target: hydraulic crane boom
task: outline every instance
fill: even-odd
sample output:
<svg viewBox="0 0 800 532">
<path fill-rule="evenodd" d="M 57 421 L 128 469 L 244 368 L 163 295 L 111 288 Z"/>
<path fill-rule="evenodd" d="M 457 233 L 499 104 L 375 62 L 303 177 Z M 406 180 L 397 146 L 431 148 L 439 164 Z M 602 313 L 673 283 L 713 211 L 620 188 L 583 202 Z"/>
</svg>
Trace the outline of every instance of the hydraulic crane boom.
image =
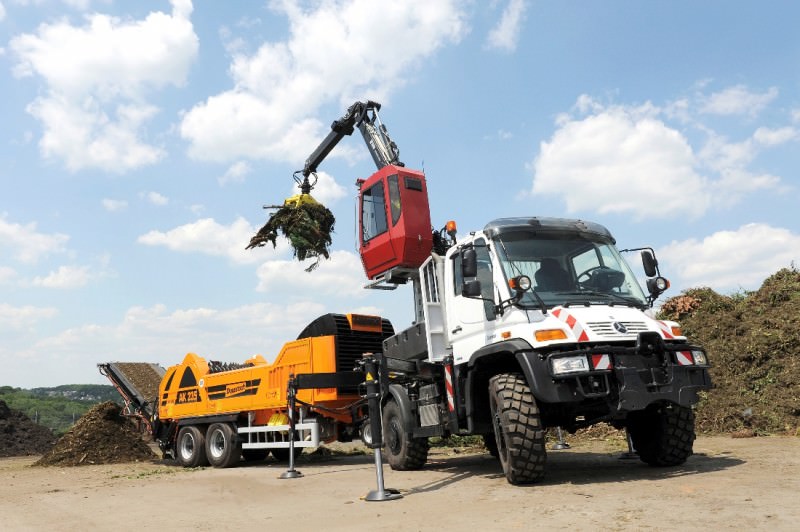
<svg viewBox="0 0 800 532">
<path fill-rule="evenodd" d="M 359 129 L 367 145 L 369 151 L 376 165 L 379 170 L 389 165 L 404 166 L 399 160 L 399 150 L 397 146 L 391 139 L 385 126 L 381 123 L 378 113 L 381 105 L 373 101 L 362 102 L 358 101 L 349 107 L 345 115 L 332 123 L 331 131 L 308 158 L 302 171 L 303 177 L 306 178 L 317 170 L 318 166 L 344 137 L 352 134 L 355 126 Z"/>
</svg>

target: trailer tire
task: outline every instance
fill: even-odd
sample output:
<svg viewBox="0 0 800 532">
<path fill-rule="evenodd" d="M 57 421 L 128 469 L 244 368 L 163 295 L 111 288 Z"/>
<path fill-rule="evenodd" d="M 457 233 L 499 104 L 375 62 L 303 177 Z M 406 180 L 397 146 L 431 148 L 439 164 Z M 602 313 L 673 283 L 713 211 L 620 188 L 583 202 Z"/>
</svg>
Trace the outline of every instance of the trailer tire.
<svg viewBox="0 0 800 532">
<path fill-rule="evenodd" d="M 628 429 L 635 451 L 639 454 L 640 460 L 652 466 L 661 467 L 681 465 L 693 454 L 693 443 L 695 439 L 695 432 L 694 428 L 695 420 L 692 409 L 671 403 L 653 403 L 643 412 L 634 412 L 629 415 L 628 422 Z"/>
<path fill-rule="evenodd" d="M 206 441 L 206 455 L 211 466 L 219 468 L 227 468 L 237 464 L 241 455 L 241 443 L 233 427 L 227 423 L 214 423 L 208 429 L 205 437 Z"/>
<path fill-rule="evenodd" d="M 179 464 L 184 467 L 199 467 L 208 465 L 208 462 L 205 447 L 205 439 L 203 431 L 198 426 L 190 425 L 181 428 L 178 434 L 176 445 L 176 458 Z"/>
<path fill-rule="evenodd" d="M 519 484 L 535 482 L 542 479 L 545 469 L 546 455 L 545 436 L 537 404 L 523 375 L 516 373 L 496 375 L 489 380 L 489 403 L 498 451 L 498 457 L 508 482 L 512 484 Z"/>
<path fill-rule="evenodd" d="M 400 407 L 394 400 L 389 400 L 384 407 L 382 420 L 383 426 L 382 434 L 384 444 L 383 451 L 389 464 L 393 470 L 416 470 L 421 468 L 426 464 L 429 448 L 429 442 L 427 437 L 419 438 L 414 438 L 405 430 Z"/>
</svg>

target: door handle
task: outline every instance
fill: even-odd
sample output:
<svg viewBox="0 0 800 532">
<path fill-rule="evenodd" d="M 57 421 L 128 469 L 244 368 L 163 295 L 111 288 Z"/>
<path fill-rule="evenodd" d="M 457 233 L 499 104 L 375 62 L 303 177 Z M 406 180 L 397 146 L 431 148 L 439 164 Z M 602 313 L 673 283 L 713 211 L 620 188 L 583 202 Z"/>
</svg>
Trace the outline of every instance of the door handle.
<svg viewBox="0 0 800 532">
<path fill-rule="evenodd" d="M 452 330 L 451 333 L 452 334 L 456 334 L 462 331 L 462 327 L 460 326 L 458 326 Z"/>
</svg>

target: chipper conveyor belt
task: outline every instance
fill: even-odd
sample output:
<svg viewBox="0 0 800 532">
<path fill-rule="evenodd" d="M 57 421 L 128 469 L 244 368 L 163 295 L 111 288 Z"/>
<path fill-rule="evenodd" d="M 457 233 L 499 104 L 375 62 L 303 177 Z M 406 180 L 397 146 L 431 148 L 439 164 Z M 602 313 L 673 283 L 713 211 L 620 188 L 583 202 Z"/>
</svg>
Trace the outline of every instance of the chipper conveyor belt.
<svg viewBox="0 0 800 532">
<path fill-rule="evenodd" d="M 156 407 L 159 385 L 165 373 L 165 369 L 159 365 L 154 363 L 126 362 L 110 362 L 98 364 L 99 372 L 109 379 L 121 395 L 126 405 L 127 414 L 143 418 L 148 425 Z"/>
</svg>

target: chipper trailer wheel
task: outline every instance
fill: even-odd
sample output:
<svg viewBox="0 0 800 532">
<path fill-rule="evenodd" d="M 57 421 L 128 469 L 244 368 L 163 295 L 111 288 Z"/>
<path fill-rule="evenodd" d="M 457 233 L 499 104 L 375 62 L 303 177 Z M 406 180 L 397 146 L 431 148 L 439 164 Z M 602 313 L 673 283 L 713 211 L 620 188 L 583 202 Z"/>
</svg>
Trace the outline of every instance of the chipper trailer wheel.
<svg viewBox="0 0 800 532">
<path fill-rule="evenodd" d="M 184 426 L 179 430 L 177 441 L 177 451 L 176 455 L 178 463 L 184 467 L 196 467 L 208 465 L 205 446 L 205 439 L 203 431 L 198 426 Z"/>
<path fill-rule="evenodd" d="M 527 383 L 521 374 L 512 373 L 495 375 L 489 382 L 489 400 L 499 460 L 508 481 L 512 484 L 530 483 L 540 480 L 544 474 L 546 457 L 545 438 L 538 407 Z"/>
<path fill-rule="evenodd" d="M 206 445 L 205 449 L 208 460 L 213 467 L 224 468 L 230 467 L 237 464 L 241 455 L 241 444 L 236 433 L 231 425 L 226 423 L 215 423 L 210 426 L 206 434 Z"/>
</svg>

